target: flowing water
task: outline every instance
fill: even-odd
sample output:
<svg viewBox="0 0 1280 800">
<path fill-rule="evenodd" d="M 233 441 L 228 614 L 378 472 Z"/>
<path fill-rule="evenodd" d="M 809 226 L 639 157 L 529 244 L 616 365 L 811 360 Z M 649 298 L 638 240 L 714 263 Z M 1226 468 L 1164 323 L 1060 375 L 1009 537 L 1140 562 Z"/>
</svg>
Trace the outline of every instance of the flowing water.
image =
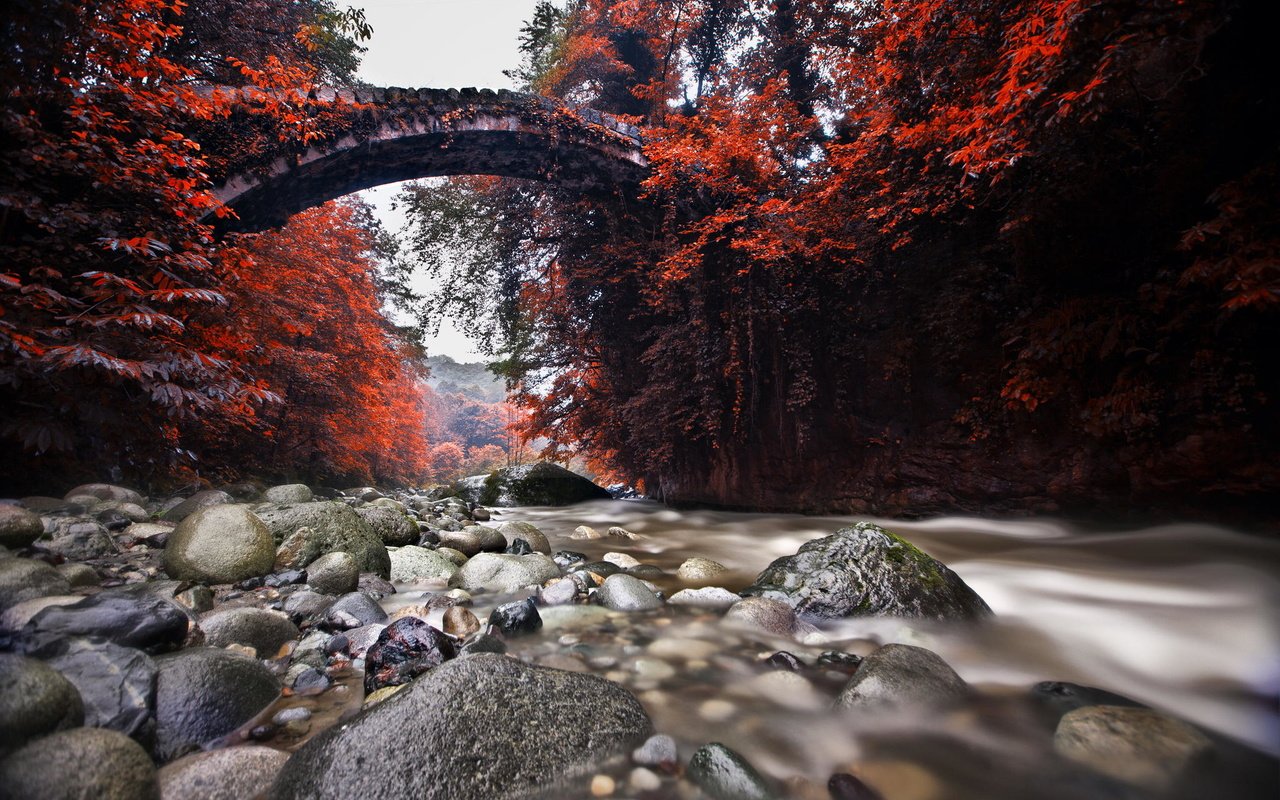
<svg viewBox="0 0 1280 800">
<path fill-rule="evenodd" d="M 977 626 L 950 626 L 891 619 L 853 619 L 834 622 L 799 642 L 727 627 L 718 615 L 670 607 L 656 613 L 567 618 L 550 609 L 543 632 L 510 642 L 512 653 L 528 660 L 595 672 L 627 685 L 643 702 L 659 730 L 677 737 L 684 758 L 701 743 L 718 740 L 740 751 L 761 771 L 801 795 L 821 796 L 832 772 L 856 771 L 888 798 L 1103 796 L 1075 776 L 1057 774 L 1048 735 L 1027 698 L 1029 687 L 1045 679 L 1076 682 L 1128 696 L 1273 757 L 1280 753 L 1280 541 L 1206 525 L 1184 524 L 1108 532 L 1089 531 L 1055 520 L 995 521 L 970 517 L 919 521 L 876 520 L 950 566 L 989 603 L 997 617 Z M 860 518 L 678 511 L 645 501 L 601 501 L 564 508 L 510 508 L 494 519 L 531 521 L 547 534 L 554 550 L 577 550 L 594 559 L 618 550 L 671 573 L 688 556 L 716 559 L 732 570 L 715 584 L 741 590 L 770 561 Z M 784 648 L 811 664 L 822 651 L 841 650 L 864 655 L 889 641 L 916 644 L 938 652 L 983 698 L 976 706 L 952 713 L 860 718 L 830 711 L 844 675 L 811 669 L 808 684 L 783 679 L 763 665 L 769 654 Z M 643 539 L 574 540 L 568 535 L 582 523 L 600 529 L 620 525 Z M 1213 797 L 1261 796 L 1254 774 Z M 404 585 L 388 607 L 413 602 L 426 587 Z M 498 599 L 481 595 L 473 609 L 483 619 Z M 1266 782 L 1275 762 L 1251 761 Z M 681 588 L 675 578 L 657 581 L 668 594 Z"/>
</svg>

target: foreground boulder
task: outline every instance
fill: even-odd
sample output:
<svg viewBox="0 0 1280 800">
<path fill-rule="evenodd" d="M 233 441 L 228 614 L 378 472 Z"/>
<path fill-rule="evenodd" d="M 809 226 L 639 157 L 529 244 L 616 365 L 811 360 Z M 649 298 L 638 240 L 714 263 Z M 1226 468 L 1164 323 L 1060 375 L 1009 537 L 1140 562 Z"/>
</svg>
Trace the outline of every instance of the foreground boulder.
<svg viewBox="0 0 1280 800">
<path fill-rule="evenodd" d="M 381 800 L 400 798 L 420 800 L 510 800 L 551 795 L 571 781 L 589 774 L 606 759 L 629 752 L 652 732 L 652 724 L 639 702 L 621 687 L 598 677 L 528 665 L 495 654 L 478 654 L 449 661 L 423 675 L 389 699 L 362 712 L 346 724 L 330 729 L 300 749 L 286 764 L 269 796 L 275 800 L 314 798 Z"/>
<path fill-rule="evenodd" d="M 298 638 L 300 634 L 298 629 L 285 613 L 273 610 L 249 607 L 237 607 L 214 611 L 201 617 L 199 624 L 205 635 L 205 645 L 223 648 L 233 643 L 254 648 L 260 658 L 272 658 L 283 645 Z"/>
<path fill-rule="evenodd" d="M 1191 768 L 1208 759 L 1213 744 L 1206 736 L 1188 724 L 1150 709 L 1125 706 L 1098 705 L 1079 708 L 1063 715 L 1054 736 L 1054 748 L 1061 755 L 1107 776 L 1156 792 L 1167 792 L 1183 779 Z"/>
<path fill-rule="evenodd" d="M 22 602 L 41 597 L 69 594 L 71 588 L 67 579 L 53 567 L 41 561 L 19 558 L 0 559 L 0 611 L 10 608 Z"/>
<path fill-rule="evenodd" d="M 795 555 L 774 560 L 742 594 L 775 599 L 788 603 L 799 615 L 821 618 L 860 616 L 891 616 L 944 620 L 967 620 L 988 616 L 992 613 L 984 601 L 950 569 L 900 537 L 873 524 L 861 522 L 828 536 L 805 543 Z"/>
<path fill-rule="evenodd" d="M 263 576 L 271 571 L 275 554 L 271 532 L 246 506 L 223 504 L 205 507 L 185 517 L 170 535 L 165 548 L 163 562 L 166 573 L 174 579 L 213 584 L 233 583 L 252 577 Z"/>
<path fill-rule="evenodd" d="M 232 651 L 203 647 L 194 647 L 157 659 L 159 670 L 156 689 L 157 755 L 163 760 L 169 760 L 225 735 L 251 719 L 276 698 L 279 690 L 276 680 L 260 661 Z"/>
<path fill-rule="evenodd" d="M 188 635 L 189 617 L 176 603 L 157 595 L 123 589 L 112 589 L 85 598 L 73 604 L 48 607 L 35 614 L 22 632 L 23 638 L 40 645 L 66 637 L 97 637 L 123 646 L 151 650 L 164 650 L 180 646 Z"/>
<path fill-rule="evenodd" d="M 462 480 L 457 487 L 459 496 L 471 502 L 486 506 L 510 507 L 515 506 L 563 506 L 596 499 L 611 499 L 609 492 L 586 478 L 558 465 L 547 462 L 498 469 L 486 477 L 477 476 Z"/>
<path fill-rule="evenodd" d="M 80 695 L 75 686 L 53 668 L 39 661 L 14 654 L 0 653 L 0 757 L 35 738 L 55 731 L 79 726 L 84 720 L 84 709 Z"/>
<path fill-rule="evenodd" d="M 34 741 L 0 762 L 0 784 L 6 796 L 31 800 L 51 800 L 67 798 L 93 798 L 97 800 L 159 800 L 155 766 L 142 746 L 123 734 L 105 729 L 79 728 L 53 734 Z"/>
<path fill-rule="evenodd" d="M 361 572 L 373 572 L 384 578 L 390 576 L 390 561 L 386 547 L 381 538 L 352 508 L 340 502 L 326 501 L 260 508 L 257 513 L 268 528 L 278 547 L 276 562 L 281 568 L 303 568 L 323 554 L 331 552 L 348 552 L 355 558 Z"/>
<path fill-rule="evenodd" d="M 158 778 L 162 800 L 184 800 L 188 798 L 204 800 L 239 800 L 261 796 L 270 787 L 280 769 L 289 757 L 288 753 L 264 746 L 244 745 L 190 755 L 160 768 Z"/>
<path fill-rule="evenodd" d="M 73 638 L 62 640 L 46 654 L 49 663 L 77 688 L 84 703 L 84 722 L 87 726 L 112 729 L 144 743 L 150 743 L 154 736 L 154 712 L 157 669 L 154 660 L 142 651 L 98 639 Z"/>
</svg>

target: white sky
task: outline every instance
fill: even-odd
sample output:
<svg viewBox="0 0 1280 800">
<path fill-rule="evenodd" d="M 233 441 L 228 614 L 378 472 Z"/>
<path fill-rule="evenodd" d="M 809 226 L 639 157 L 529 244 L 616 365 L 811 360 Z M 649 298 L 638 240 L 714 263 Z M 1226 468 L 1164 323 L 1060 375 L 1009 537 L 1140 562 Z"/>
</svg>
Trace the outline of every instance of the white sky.
<svg viewBox="0 0 1280 800">
<path fill-rule="evenodd" d="M 531 16 L 537 0 L 349 0 L 347 4 L 363 9 L 374 31 L 357 76 L 373 85 L 424 88 L 514 88 L 501 71 L 519 66 L 518 40 L 520 26 Z M 431 353 L 448 355 L 460 361 L 484 361 L 469 341 L 446 322 L 439 336 L 427 343 Z M 377 208 L 380 219 L 389 230 L 399 230 L 404 216 L 390 212 L 388 206 L 399 184 L 392 184 L 364 192 L 363 197 Z"/>
</svg>

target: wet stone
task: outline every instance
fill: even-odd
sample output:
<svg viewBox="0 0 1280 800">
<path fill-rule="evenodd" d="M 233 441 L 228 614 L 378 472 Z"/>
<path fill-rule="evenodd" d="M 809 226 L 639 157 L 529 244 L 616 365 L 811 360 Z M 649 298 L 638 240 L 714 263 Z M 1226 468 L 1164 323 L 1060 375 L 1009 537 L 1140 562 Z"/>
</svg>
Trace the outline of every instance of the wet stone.
<svg viewBox="0 0 1280 800">
<path fill-rule="evenodd" d="M 563 605 L 572 603 L 576 597 L 578 588 L 571 578 L 561 578 L 550 582 L 539 591 L 539 601 L 543 606 Z"/>
<path fill-rule="evenodd" d="M 299 673 L 295 678 L 292 685 L 294 693 L 298 695 L 313 695 L 321 693 L 331 685 L 332 681 L 325 673 L 314 667 L 308 667 Z"/>
<path fill-rule="evenodd" d="M 718 743 L 711 743 L 700 748 L 691 756 L 686 775 L 708 795 L 716 800 L 774 800 L 776 796 L 760 774 L 736 752 Z"/>
<path fill-rule="evenodd" d="M 742 597 L 726 589 L 719 587 L 706 587 L 697 589 L 684 589 L 672 595 L 667 602 L 673 605 L 680 605 L 714 609 L 725 609 L 740 601 Z"/>
<path fill-rule="evenodd" d="M 493 611 L 489 619 L 489 624 L 505 636 L 515 636 L 532 633 L 542 628 L 543 624 L 534 599 L 530 598 L 523 601 L 510 603 L 500 606 Z"/>
<path fill-rule="evenodd" d="M 153 595 L 136 594 L 126 590 L 107 590 L 72 605 L 47 608 L 36 615 L 23 631 L 23 636 L 40 640 L 57 637 L 96 636 L 126 646 L 150 650 L 170 649 L 181 645 L 187 636 L 189 622 L 186 613 L 175 603 Z"/>
<path fill-rule="evenodd" d="M 33 739 L 55 731 L 80 726 L 85 717 L 82 699 L 76 687 L 54 668 L 40 661 L 13 654 L 0 653 L 0 757 Z"/>
<path fill-rule="evenodd" d="M 562 569 L 567 569 L 573 566 L 586 563 L 587 558 L 584 554 L 574 551 L 556 551 L 552 557 L 553 561 Z"/>
<path fill-rule="evenodd" d="M 153 659 L 142 651 L 105 641 L 78 638 L 61 641 L 57 650 L 48 655 L 48 663 L 75 685 L 84 703 L 86 725 L 115 730 L 144 742 L 149 741 L 154 731 L 155 690 L 157 667 Z"/>
<path fill-rule="evenodd" d="M 664 734 L 655 734 L 647 739 L 643 744 L 632 752 L 632 760 L 637 764 L 647 766 L 657 766 L 670 767 L 676 764 L 678 760 L 677 744 L 671 736 Z"/>
<path fill-rule="evenodd" d="M 452 636 L 461 639 L 465 639 L 480 629 L 480 623 L 477 617 L 470 611 L 462 607 L 454 606 L 445 610 L 443 619 L 444 631 Z"/>
<path fill-rule="evenodd" d="M 815 663 L 818 667 L 851 674 L 855 673 L 863 661 L 862 657 L 855 654 L 836 651 L 825 651 L 819 655 Z"/>
<path fill-rule="evenodd" d="M 588 562 L 577 569 L 590 572 L 605 578 L 621 572 L 622 568 L 616 564 L 606 561 Z"/>
<path fill-rule="evenodd" d="M 709 559 L 698 557 L 693 557 L 684 561 L 677 570 L 677 576 L 680 580 L 688 582 L 701 582 L 715 579 L 728 570 L 724 565 Z"/>
<path fill-rule="evenodd" d="M 785 651 L 778 651 L 770 656 L 765 663 L 769 668 L 797 672 L 802 671 L 805 667 L 803 663 L 792 653 Z"/>
<path fill-rule="evenodd" d="M 967 685 L 941 657 L 926 649 L 904 644 L 888 644 L 865 658 L 837 699 L 837 705 L 851 709 L 874 709 L 912 707 L 943 707 L 957 704 L 965 699 L 968 693 Z"/>
<path fill-rule="evenodd" d="M 190 755 L 162 767 L 157 775 L 162 800 L 235 800 L 258 797 L 265 793 L 288 758 L 288 753 L 268 747 L 249 745 L 221 749 Z"/>
<path fill-rule="evenodd" d="M 1196 764 L 1207 759 L 1213 748 L 1212 742 L 1203 734 L 1186 723 L 1147 708 L 1099 705 L 1079 708 L 1063 716 L 1054 735 L 1054 749 L 1066 758 L 1115 779 L 1156 792 L 1168 792 Z"/>
<path fill-rule="evenodd" d="M 528 555 L 534 551 L 529 542 L 522 538 L 517 537 L 511 541 L 503 552 L 507 554 L 516 555 Z"/>
<path fill-rule="evenodd" d="M 595 596 L 598 603 L 612 610 L 632 612 L 653 610 L 662 607 L 662 601 L 641 580 L 628 575 L 616 574 L 608 577 L 597 591 Z"/>
<path fill-rule="evenodd" d="M 302 570 L 286 570 L 266 576 L 263 580 L 263 585 L 272 588 L 281 588 L 285 586 L 307 582 L 307 573 Z"/>
<path fill-rule="evenodd" d="M 360 592 L 352 592 L 341 597 L 328 607 L 325 615 L 330 625 L 343 629 L 349 629 L 375 623 L 381 623 L 387 620 L 386 612 L 371 598 Z"/>
<path fill-rule="evenodd" d="M 149 755 L 138 743 L 118 732 L 94 728 L 78 728 L 60 732 L 35 740 L 0 762 L 0 787 L 8 797 L 42 800 L 58 798 L 92 798 L 96 800 L 159 800 L 155 767 Z"/>
<path fill-rule="evenodd" d="M 447 635 L 418 618 L 406 617 L 396 621 L 383 630 L 378 639 L 365 655 L 365 689 L 367 693 L 383 687 L 407 683 L 417 676 L 455 657 L 456 651 L 452 641 Z"/>
</svg>

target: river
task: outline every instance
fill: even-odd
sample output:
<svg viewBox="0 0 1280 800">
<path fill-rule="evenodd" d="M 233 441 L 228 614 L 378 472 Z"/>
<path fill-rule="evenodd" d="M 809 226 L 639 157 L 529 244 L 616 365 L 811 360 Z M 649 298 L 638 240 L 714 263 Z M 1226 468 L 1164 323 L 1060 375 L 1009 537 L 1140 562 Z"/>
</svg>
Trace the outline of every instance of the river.
<svg viewBox="0 0 1280 800">
<path fill-rule="evenodd" d="M 541 634 L 512 642 L 515 655 L 562 666 L 566 650 L 587 669 L 627 684 L 651 712 L 658 730 L 676 736 L 684 755 L 703 742 L 719 740 L 739 750 L 769 777 L 821 786 L 834 771 L 856 770 L 890 798 L 1026 796 L 1045 766 L 1044 742 L 1033 736 L 1025 701 L 1029 687 L 1044 680 L 1072 681 L 1125 695 L 1273 756 L 1280 753 L 1280 541 L 1203 524 L 1178 524 L 1128 530 L 1092 531 L 1053 519 L 1006 521 L 956 517 L 921 521 L 876 520 L 950 566 L 990 604 L 996 619 L 976 626 L 940 626 L 891 619 L 852 619 L 829 624 L 802 644 L 726 628 L 714 615 L 669 609 L 652 615 L 617 615 L 592 625 L 549 624 Z M 566 508 L 508 508 L 494 519 L 531 521 L 547 534 L 554 550 L 576 550 L 596 559 L 615 549 L 671 572 L 690 555 L 712 558 L 732 570 L 719 585 L 740 590 L 770 561 L 860 518 L 672 510 L 650 501 L 598 501 Z M 762 659 L 783 648 L 812 663 L 824 649 L 864 654 L 889 641 L 916 644 L 936 651 L 983 696 L 984 708 L 925 718 L 880 717 L 862 722 L 829 712 L 831 695 L 839 686 L 815 682 L 812 690 L 760 679 Z M 637 540 L 571 540 L 572 529 L 583 523 L 601 530 L 618 525 L 643 537 Z M 1089 791 L 1062 786 L 1034 790 L 1036 796 L 1088 797 Z M 413 601 L 416 586 L 404 586 L 391 606 Z M 989 777 L 994 761 L 1011 773 L 994 783 Z M 474 609 L 483 619 L 491 606 L 479 595 Z M 658 582 L 670 592 L 680 588 L 674 580 Z"/>
</svg>

